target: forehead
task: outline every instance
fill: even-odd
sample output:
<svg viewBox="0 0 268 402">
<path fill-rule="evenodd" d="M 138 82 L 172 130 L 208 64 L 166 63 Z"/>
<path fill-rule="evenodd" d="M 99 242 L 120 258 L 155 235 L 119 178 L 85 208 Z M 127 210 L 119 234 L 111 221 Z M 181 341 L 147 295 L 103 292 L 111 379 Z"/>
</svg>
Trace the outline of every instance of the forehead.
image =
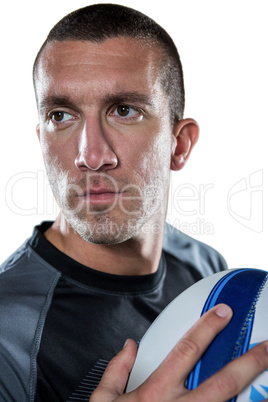
<svg viewBox="0 0 268 402">
<path fill-rule="evenodd" d="M 105 91 L 133 91 L 143 87 L 143 91 L 152 92 L 160 89 L 159 68 L 162 58 L 161 46 L 149 42 L 135 40 L 131 38 L 120 37 L 108 39 L 103 42 L 97 44 L 89 41 L 58 41 L 52 42 L 46 45 L 41 54 L 36 69 L 35 80 L 38 99 L 44 97 L 48 93 L 60 91 L 64 88 L 67 91 L 75 93 L 78 87 L 81 89 L 81 81 L 85 90 L 89 90 L 98 94 Z"/>
</svg>

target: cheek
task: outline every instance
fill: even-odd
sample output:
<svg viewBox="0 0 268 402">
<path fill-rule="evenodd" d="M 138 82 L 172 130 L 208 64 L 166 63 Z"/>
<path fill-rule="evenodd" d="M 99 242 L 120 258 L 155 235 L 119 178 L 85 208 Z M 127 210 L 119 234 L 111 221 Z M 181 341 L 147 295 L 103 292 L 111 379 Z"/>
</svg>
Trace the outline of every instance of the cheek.
<svg viewBox="0 0 268 402">
<path fill-rule="evenodd" d="M 58 161 L 60 158 L 59 151 L 57 147 L 48 142 L 44 142 L 42 145 L 43 158 L 47 168 L 56 165 L 56 162 L 58 165 Z"/>
<path fill-rule="evenodd" d="M 137 142 L 128 148 L 128 158 L 124 155 L 122 164 L 128 172 L 129 179 L 141 188 L 147 187 L 154 188 L 161 188 L 164 190 L 168 187 L 169 179 L 171 152 L 171 135 L 165 132 L 161 132 L 152 138 L 148 137 L 148 133 L 144 134 L 143 140 L 139 143 Z"/>
<path fill-rule="evenodd" d="M 41 145 L 44 161 L 47 167 L 52 166 L 56 167 L 60 165 L 61 169 L 65 170 L 70 169 L 70 166 L 73 160 L 73 158 L 70 154 L 69 149 L 67 150 L 66 144 L 62 144 L 60 141 L 56 141 L 47 137 L 41 137 Z"/>
<path fill-rule="evenodd" d="M 166 176 L 169 172 L 170 163 L 171 155 L 171 134 L 164 131 L 159 134 L 156 138 L 154 142 L 149 145 L 146 150 L 143 154 L 144 160 L 143 165 L 143 169 L 147 171 L 151 176 L 160 177 Z"/>
</svg>

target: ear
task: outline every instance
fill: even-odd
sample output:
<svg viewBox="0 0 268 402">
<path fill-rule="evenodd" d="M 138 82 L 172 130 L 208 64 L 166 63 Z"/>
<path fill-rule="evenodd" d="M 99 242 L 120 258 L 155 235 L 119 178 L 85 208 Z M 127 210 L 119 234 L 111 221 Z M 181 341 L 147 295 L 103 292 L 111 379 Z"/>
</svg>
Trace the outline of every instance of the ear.
<svg viewBox="0 0 268 402">
<path fill-rule="evenodd" d="M 182 169 L 187 161 L 193 148 L 197 141 L 199 136 L 199 127 L 196 121 L 192 119 L 189 118 L 178 121 L 175 125 L 173 131 L 173 146 L 171 158 L 171 164 L 170 169 L 176 171 Z"/>
<path fill-rule="evenodd" d="M 40 142 L 40 126 L 38 123 L 36 127 L 36 132 L 39 140 Z"/>
</svg>

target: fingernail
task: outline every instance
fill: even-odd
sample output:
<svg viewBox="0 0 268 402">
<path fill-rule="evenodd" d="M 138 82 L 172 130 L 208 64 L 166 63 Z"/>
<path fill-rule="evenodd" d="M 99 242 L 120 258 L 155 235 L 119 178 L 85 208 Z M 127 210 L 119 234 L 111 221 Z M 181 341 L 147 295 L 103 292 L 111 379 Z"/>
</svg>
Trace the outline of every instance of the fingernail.
<svg viewBox="0 0 268 402">
<path fill-rule="evenodd" d="M 222 304 L 218 306 L 216 310 L 216 314 L 221 317 L 224 318 L 231 315 L 232 314 L 232 310 L 228 305 Z"/>
<path fill-rule="evenodd" d="M 129 341 L 128 339 L 127 339 L 124 344 L 123 349 L 126 347 Z"/>
</svg>

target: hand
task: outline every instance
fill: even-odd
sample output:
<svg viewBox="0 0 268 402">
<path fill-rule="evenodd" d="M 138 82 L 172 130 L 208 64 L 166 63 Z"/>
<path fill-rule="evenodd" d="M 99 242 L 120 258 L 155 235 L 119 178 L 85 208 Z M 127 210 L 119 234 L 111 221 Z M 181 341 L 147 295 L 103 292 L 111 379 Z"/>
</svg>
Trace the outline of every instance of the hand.
<svg viewBox="0 0 268 402">
<path fill-rule="evenodd" d="M 137 346 L 133 340 L 128 340 L 123 349 L 111 360 L 106 369 L 99 385 L 92 394 L 89 402 L 169 402 L 173 401 L 182 402 L 224 402 L 241 392 L 254 378 L 268 367 L 268 341 L 256 346 L 239 358 L 233 361 L 201 384 L 195 389 L 190 391 L 185 388 L 185 382 L 191 370 L 214 338 L 228 323 L 232 316 L 232 310 L 227 306 L 222 304 L 216 306 L 201 317 L 198 321 L 182 338 L 161 364 L 143 384 L 135 390 L 127 394 L 124 393 L 129 374 L 134 363 L 137 351 Z"/>
</svg>

